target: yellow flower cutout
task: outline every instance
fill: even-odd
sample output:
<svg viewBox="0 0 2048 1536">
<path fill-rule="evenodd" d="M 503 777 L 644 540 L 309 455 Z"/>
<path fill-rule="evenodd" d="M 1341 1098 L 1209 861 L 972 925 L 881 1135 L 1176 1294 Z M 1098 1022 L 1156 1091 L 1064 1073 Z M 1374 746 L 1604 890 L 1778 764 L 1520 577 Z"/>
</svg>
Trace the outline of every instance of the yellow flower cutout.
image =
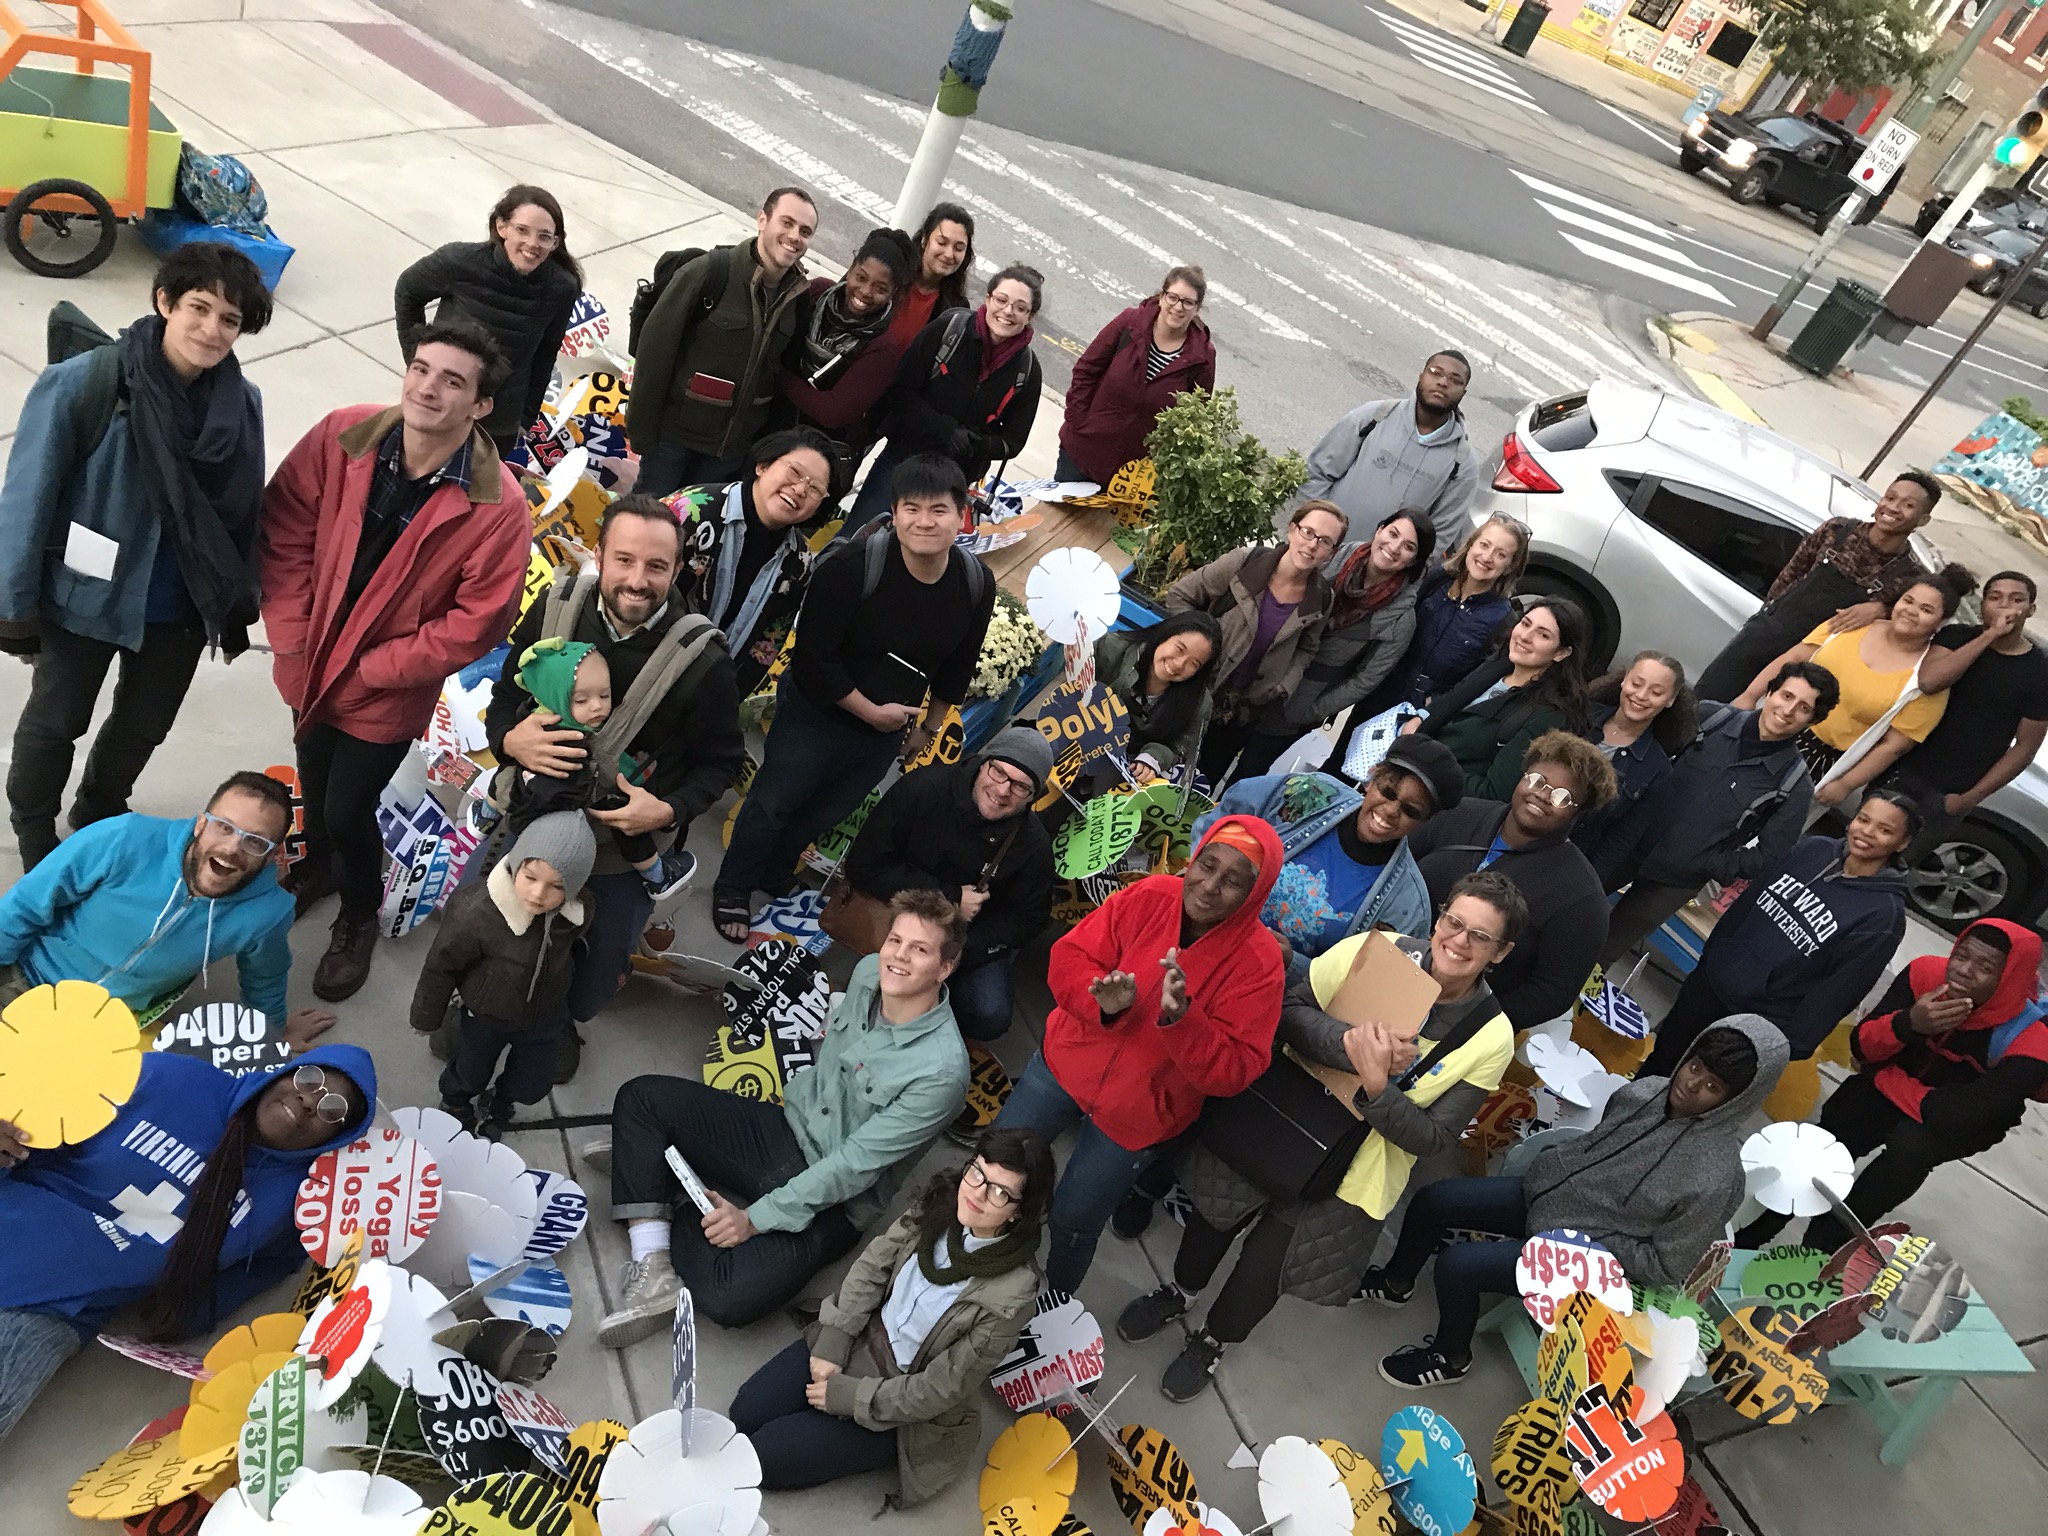
<svg viewBox="0 0 2048 1536">
<path fill-rule="evenodd" d="M 224 1445 L 233 1451 L 257 1387 L 292 1355 L 305 1322 L 294 1313 L 260 1315 L 250 1323 L 227 1333 L 207 1352 L 203 1362 L 211 1377 L 192 1384 L 188 1409 L 179 1432 L 180 1453 L 187 1458 L 202 1457 Z"/>
<path fill-rule="evenodd" d="M 979 1483 L 978 1498 L 986 1530 L 999 1530 L 1006 1536 L 1050 1536 L 1066 1513 L 1078 1476 L 1078 1460 L 1068 1428 L 1049 1412 L 1024 1415 L 998 1437 L 990 1449 Z"/>
<path fill-rule="evenodd" d="M 97 985 L 75 979 L 31 988 L 0 1011 L 0 1119 L 16 1124 L 31 1147 L 48 1148 L 82 1142 L 108 1126 L 135 1090 L 147 1045 L 128 1006 Z"/>
<path fill-rule="evenodd" d="M 116 1452 L 73 1484 L 67 1496 L 67 1506 L 74 1515 L 92 1520 L 122 1520 L 141 1516 L 213 1484 L 223 1470 L 234 1471 L 236 1450 L 232 1442 L 198 1457 L 185 1457 L 177 1432 L 156 1439 L 138 1442 Z"/>
</svg>

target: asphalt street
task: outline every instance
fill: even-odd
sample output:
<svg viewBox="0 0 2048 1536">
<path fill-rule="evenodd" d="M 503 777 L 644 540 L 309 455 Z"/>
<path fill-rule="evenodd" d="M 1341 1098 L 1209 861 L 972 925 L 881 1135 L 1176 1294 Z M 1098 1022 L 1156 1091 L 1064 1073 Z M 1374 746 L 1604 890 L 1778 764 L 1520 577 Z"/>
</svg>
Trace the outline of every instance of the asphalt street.
<svg viewBox="0 0 2048 1536">
<path fill-rule="evenodd" d="M 1288 0 L 1286 10 L 1347 33 L 1344 44 L 1369 62 L 1367 85 L 1325 86 L 1145 18 L 1146 0 L 1031 0 L 1011 27 L 948 191 L 977 210 L 984 257 L 1032 260 L 1051 278 L 1042 334 L 1071 354 L 1175 260 L 1200 260 L 1216 282 L 1209 317 L 1255 431 L 1302 448 L 1360 393 L 1404 391 L 1423 352 L 1448 340 L 1480 360 L 1472 427 L 1485 444 L 1525 400 L 1608 373 L 1646 383 L 1662 377 L 1641 347 L 1652 314 L 1700 308 L 1748 318 L 1765 304 L 1813 234 L 1789 214 L 1738 209 L 1706 183 L 1680 174 L 1656 127 L 1391 9 L 1359 0 Z M 696 0 L 684 10 L 662 0 L 522 0 L 523 13 L 473 0 L 384 2 L 570 116 L 743 207 L 775 180 L 802 180 L 827 198 L 819 249 L 842 258 L 867 227 L 886 219 L 960 9 L 960 0 Z M 1945 393 L 1983 406 L 2047 380 L 2048 326 L 2015 314 L 2004 319 Z M 1937 332 L 1901 349 L 1872 347 L 1861 365 L 1915 382 L 1928 378 L 1954 341 Z M 1906 255 L 1911 239 L 1881 225 L 1856 236 Z"/>
</svg>

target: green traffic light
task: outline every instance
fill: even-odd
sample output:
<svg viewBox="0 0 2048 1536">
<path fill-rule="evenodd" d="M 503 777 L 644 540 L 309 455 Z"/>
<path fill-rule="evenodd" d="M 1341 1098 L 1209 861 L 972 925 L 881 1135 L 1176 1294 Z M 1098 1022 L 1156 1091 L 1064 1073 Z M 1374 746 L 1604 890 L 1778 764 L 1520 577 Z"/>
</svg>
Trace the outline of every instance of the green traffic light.
<svg viewBox="0 0 2048 1536">
<path fill-rule="evenodd" d="M 2000 166 L 2013 167 L 2023 164 L 2027 156 L 2027 146 L 2024 140 L 2016 136 L 2009 135 L 2000 139 L 1994 148 L 1993 157 Z"/>
</svg>

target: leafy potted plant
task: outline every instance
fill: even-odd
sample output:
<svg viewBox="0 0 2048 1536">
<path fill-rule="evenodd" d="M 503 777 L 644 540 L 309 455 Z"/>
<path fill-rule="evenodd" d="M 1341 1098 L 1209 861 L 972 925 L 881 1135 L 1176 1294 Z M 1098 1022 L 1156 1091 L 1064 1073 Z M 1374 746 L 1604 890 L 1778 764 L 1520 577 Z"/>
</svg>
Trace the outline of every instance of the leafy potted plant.
<svg viewBox="0 0 2048 1536">
<path fill-rule="evenodd" d="M 1133 583 L 1148 593 L 1161 593 L 1180 575 L 1233 550 L 1272 536 L 1274 514 L 1305 482 L 1308 466 L 1297 451 L 1274 457 L 1241 423 L 1234 386 L 1211 392 L 1198 389 L 1181 394 L 1160 414 L 1146 446 L 1156 468 L 1156 505 L 1135 555 Z"/>
</svg>

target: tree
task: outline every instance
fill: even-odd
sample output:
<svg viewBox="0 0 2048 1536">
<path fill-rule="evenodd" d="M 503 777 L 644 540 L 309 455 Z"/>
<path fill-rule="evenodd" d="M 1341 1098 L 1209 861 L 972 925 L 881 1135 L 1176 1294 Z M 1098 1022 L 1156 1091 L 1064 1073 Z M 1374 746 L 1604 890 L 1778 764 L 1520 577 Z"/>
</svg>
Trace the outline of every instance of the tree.
<svg viewBox="0 0 2048 1536">
<path fill-rule="evenodd" d="M 1777 51 L 1773 68 L 1786 77 L 1808 81 L 1822 97 L 1831 89 L 1859 92 L 1883 86 L 1902 87 L 1917 84 L 1929 75 L 1938 57 L 1933 38 L 1912 0 L 1775 0 L 1765 9 L 1759 35 L 1763 45 Z"/>
</svg>

